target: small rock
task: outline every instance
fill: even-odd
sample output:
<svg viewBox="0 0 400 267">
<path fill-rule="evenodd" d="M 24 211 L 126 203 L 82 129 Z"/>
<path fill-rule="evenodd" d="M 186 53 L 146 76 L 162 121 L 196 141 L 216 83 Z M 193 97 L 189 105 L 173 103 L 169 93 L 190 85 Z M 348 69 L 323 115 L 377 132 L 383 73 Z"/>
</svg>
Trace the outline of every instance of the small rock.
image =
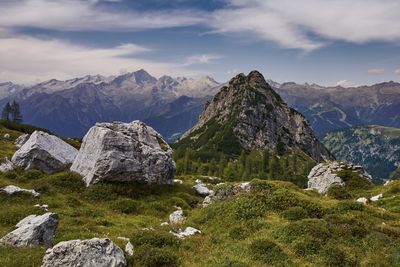
<svg viewBox="0 0 400 267">
<path fill-rule="evenodd" d="M 4 139 L 10 139 L 10 134 L 6 133 L 5 135 L 4 133 L 4 137 L 3 135 Z"/>
<path fill-rule="evenodd" d="M 359 198 L 356 200 L 356 201 L 360 203 L 367 204 L 368 200 L 367 198 L 363 197 Z"/>
<path fill-rule="evenodd" d="M 173 183 L 179 184 L 183 184 L 183 181 L 179 179 L 173 179 Z"/>
<path fill-rule="evenodd" d="M 170 224 L 167 222 L 163 222 L 159 225 L 162 226 L 166 226 Z"/>
<path fill-rule="evenodd" d="M 384 184 L 384 186 L 388 186 L 392 181 L 393 180 L 387 180 Z"/>
<path fill-rule="evenodd" d="M 0 190 L 4 192 L 8 195 L 12 195 L 16 193 L 22 192 L 26 192 L 32 194 L 32 196 L 37 197 L 41 196 L 39 195 L 41 194 L 32 189 L 23 189 L 19 187 L 12 185 L 10 185 L 5 187 L 0 189 Z"/>
<path fill-rule="evenodd" d="M 42 267 L 75 267 L 79 266 L 84 267 L 89 267 L 93 266 L 100 267 L 125 267 L 127 264 L 123 251 L 108 238 L 99 239 L 98 237 L 86 240 L 73 240 L 60 242 L 52 248 L 47 250 L 43 259 L 43 263 Z"/>
<path fill-rule="evenodd" d="M 40 205 L 41 204 L 37 204 L 33 206 L 36 207 L 37 207 L 42 209 L 47 212 L 48 211 L 48 207 L 50 207 L 46 204 Z"/>
<path fill-rule="evenodd" d="M 211 190 L 207 188 L 208 187 L 204 184 L 202 183 L 198 183 L 193 187 L 195 191 L 198 195 L 205 197 L 203 196 L 207 196 L 210 195 Z"/>
<path fill-rule="evenodd" d="M 169 219 L 171 224 L 178 224 L 182 223 L 186 220 L 186 216 L 184 215 L 183 210 L 179 207 L 177 207 L 178 209 L 169 215 Z"/>
<path fill-rule="evenodd" d="M 369 199 L 373 202 L 375 202 L 379 200 L 379 199 L 383 197 L 383 196 L 382 192 L 381 194 L 374 196 Z"/>
<path fill-rule="evenodd" d="M 34 215 L 30 215 L 23 219 L 16 225 L 17 229 L 7 234 L 7 235 L 0 239 L 0 244 L 4 244 L 18 247 L 22 246 L 39 245 L 44 245 L 51 248 L 57 225 L 58 227 L 58 215 L 54 213 L 46 213 L 40 216 Z"/>
<path fill-rule="evenodd" d="M 14 169 L 14 167 L 13 163 L 9 160 L 7 159 L 9 158 L 5 158 L 5 159 L 0 165 L 0 172 L 5 172 L 10 171 Z"/>
<path fill-rule="evenodd" d="M 201 234 L 201 231 L 195 228 L 191 227 L 186 227 L 184 231 L 183 232 L 180 228 L 178 231 L 179 232 L 170 231 L 170 233 L 177 237 L 181 239 L 197 234 Z"/>
<path fill-rule="evenodd" d="M 211 196 L 206 196 L 203 201 L 202 204 L 203 207 L 206 207 L 214 203 L 214 202 Z"/>
<path fill-rule="evenodd" d="M 129 240 L 125 247 L 125 251 L 129 256 L 133 256 L 134 252 L 134 247 L 133 245 Z"/>
</svg>

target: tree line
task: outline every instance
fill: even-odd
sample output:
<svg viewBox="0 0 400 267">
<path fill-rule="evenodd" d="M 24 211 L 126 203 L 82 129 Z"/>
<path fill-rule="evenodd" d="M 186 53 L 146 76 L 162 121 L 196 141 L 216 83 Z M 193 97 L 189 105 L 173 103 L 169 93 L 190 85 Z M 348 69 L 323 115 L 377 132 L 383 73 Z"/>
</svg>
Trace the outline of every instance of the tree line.
<svg viewBox="0 0 400 267">
<path fill-rule="evenodd" d="M 21 111 L 19 103 L 15 101 L 11 102 L 7 102 L 3 108 L 1 115 L 1 120 L 7 121 L 11 121 L 16 123 L 20 123 L 23 121 L 23 117 Z"/>
</svg>

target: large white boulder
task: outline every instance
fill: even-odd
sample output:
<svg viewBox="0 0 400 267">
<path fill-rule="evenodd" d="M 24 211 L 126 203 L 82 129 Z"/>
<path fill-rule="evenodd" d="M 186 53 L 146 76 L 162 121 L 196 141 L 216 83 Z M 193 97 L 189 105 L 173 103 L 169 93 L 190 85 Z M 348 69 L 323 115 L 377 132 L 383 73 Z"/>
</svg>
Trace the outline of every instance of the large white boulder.
<svg viewBox="0 0 400 267">
<path fill-rule="evenodd" d="M 42 267 L 74 267 L 78 266 L 83 267 L 90 267 L 94 266 L 99 267 L 125 267 L 127 264 L 123 251 L 109 239 L 105 238 L 101 239 L 97 238 L 85 240 L 73 240 L 61 242 L 56 245 L 52 248 L 47 250 L 43 260 Z"/>
<path fill-rule="evenodd" d="M 53 240 L 58 224 L 58 215 L 54 213 L 49 212 L 42 215 L 30 215 L 23 219 L 16 225 L 17 229 L 7 234 L 7 235 L 0 239 L 0 244 L 20 247 L 21 246 L 40 245 L 44 245 L 48 247 L 52 247 Z"/>
<path fill-rule="evenodd" d="M 140 121 L 134 121 L 130 123 L 113 122 L 115 123 L 98 123 L 93 127 L 89 131 L 85 136 L 79 153 L 71 167 L 71 171 L 77 172 L 83 176 L 85 181 L 88 186 L 102 181 L 134 181 L 147 183 L 168 184 L 172 184 L 176 168 L 175 162 L 172 157 L 172 149 L 153 128 Z"/>
<path fill-rule="evenodd" d="M 37 169 L 47 173 L 53 173 L 65 169 L 72 163 L 78 152 L 75 148 L 65 142 L 57 137 L 41 131 L 35 131 L 13 156 L 11 160 L 15 166 L 26 169 Z"/>
<path fill-rule="evenodd" d="M 171 234 L 181 239 L 183 239 L 190 236 L 197 234 L 201 234 L 201 231 L 195 228 L 191 227 L 186 227 L 185 230 L 183 230 L 179 229 L 179 230 L 175 232 L 176 231 L 170 231 Z"/>
<path fill-rule="evenodd" d="M 317 190 L 321 194 L 326 194 L 332 185 L 345 185 L 345 182 L 336 174 L 343 170 L 349 170 L 359 175 L 367 180 L 371 181 L 372 177 L 364 170 L 362 166 L 356 165 L 350 163 L 331 161 L 333 162 L 327 162 L 321 163 L 312 168 L 308 176 L 308 188 Z"/>
<path fill-rule="evenodd" d="M 186 216 L 184 214 L 183 210 L 179 207 L 176 208 L 178 209 L 169 215 L 169 219 L 171 224 L 178 224 L 182 223 L 186 220 Z"/>
</svg>

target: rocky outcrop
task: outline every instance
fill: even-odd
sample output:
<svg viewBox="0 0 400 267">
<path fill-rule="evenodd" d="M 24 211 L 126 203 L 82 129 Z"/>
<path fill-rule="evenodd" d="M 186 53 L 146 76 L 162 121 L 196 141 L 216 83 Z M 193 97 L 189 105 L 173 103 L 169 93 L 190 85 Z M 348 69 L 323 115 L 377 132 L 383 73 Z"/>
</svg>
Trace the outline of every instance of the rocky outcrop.
<svg viewBox="0 0 400 267">
<path fill-rule="evenodd" d="M 280 150 L 287 151 L 291 149 L 298 149 L 303 151 L 317 162 L 322 162 L 333 158 L 326 148 L 318 141 L 307 121 L 300 113 L 290 108 L 270 86 L 259 72 L 253 71 L 247 76 L 240 74 L 230 80 L 229 85 L 222 88 L 205 108 L 197 124 L 183 135 L 179 143 L 197 150 L 205 149 L 210 151 L 216 147 L 219 152 L 240 154 L 240 149 L 250 150 L 259 149 L 267 150 L 272 154 L 279 146 Z M 202 137 L 207 136 L 207 143 Z"/>
<path fill-rule="evenodd" d="M 8 195 L 12 195 L 17 193 L 24 192 L 28 193 L 35 197 L 41 196 L 39 195 L 41 194 L 32 189 L 25 189 L 12 185 L 10 185 L 5 187 L 0 189 L 0 190 Z"/>
<path fill-rule="evenodd" d="M 168 184 L 172 183 L 176 168 L 175 163 L 172 157 L 172 150 L 170 147 L 154 129 L 139 121 L 134 121 L 130 123 L 98 123 L 93 127 L 89 131 L 84 138 L 80 151 L 73 164 L 71 170 L 82 175 L 87 185 L 89 185 L 104 181 L 134 181 L 147 183 Z"/>
<path fill-rule="evenodd" d="M 235 183 L 227 184 L 223 183 L 219 184 L 215 187 L 215 193 L 212 189 L 210 194 L 204 198 L 202 205 L 204 207 L 208 206 L 219 200 L 224 200 L 232 197 L 238 194 L 244 194 L 249 193 L 252 191 L 252 187 L 250 183 L 251 182 L 242 182 L 240 183 Z"/>
<path fill-rule="evenodd" d="M 87 267 L 91 266 L 102 267 L 125 267 L 127 264 L 123 251 L 109 239 L 104 239 L 95 238 L 87 240 L 75 240 L 60 242 L 52 248 L 47 250 L 43 259 L 43 263 L 42 267 L 74 267 L 78 266 Z"/>
<path fill-rule="evenodd" d="M 30 135 L 28 134 L 24 134 L 20 136 L 19 136 L 15 141 L 14 143 L 17 148 L 19 148 L 24 144 L 25 144 L 28 139 L 29 139 Z"/>
<path fill-rule="evenodd" d="M 40 131 L 35 131 L 13 156 L 11 160 L 15 166 L 26 169 L 37 169 L 49 174 L 66 169 L 73 161 L 78 151 L 73 147 L 57 137 Z"/>
<path fill-rule="evenodd" d="M 22 220 L 16 225 L 17 229 L 7 234 L 7 235 L 0 239 L 0 244 L 15 246 L 19 247 L 21 246 L 40 245 L 44 245 L 50 248 L 53 244 L 53 240 L 58 224 L 58 215 L 54 213 L 46 213 L 42 215 L 30 215 Z"/>
<path fill-rule="evenodd" d="M 212 192 L 213 191 L 209 189 L 206 184 L 199 180 L 195 183 L 197 184 L 193 187 L 196 193 L 197 194 L 204 197 L 210 195 Z"/>
<path fill-rule="evenodd" d="M 326 194 L 328 191 L 330 186 L 337 184 L 338 185 L 345 185 L 345 182 L 339 177 L 337 173 L 343 170 L 350 170 L 358 174 L 362 177 L 372 182 L 372 177 L 368 174 L 362 166 L 356 165 L 349 163 L 333 161 L 332 162 L 321 163 L 312 168 L 308 176 L 308 188 L 317 190 L 321 194 Z"/>
</svg>

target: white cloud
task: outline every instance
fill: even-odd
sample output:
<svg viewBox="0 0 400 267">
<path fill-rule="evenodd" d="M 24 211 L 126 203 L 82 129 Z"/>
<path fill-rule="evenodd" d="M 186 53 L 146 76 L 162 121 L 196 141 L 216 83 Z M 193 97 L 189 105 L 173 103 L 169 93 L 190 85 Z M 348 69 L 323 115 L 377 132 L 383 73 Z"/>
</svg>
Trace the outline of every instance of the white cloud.
<svg viewBox="0 0 400 267">
<path fill-rule="evenodd" d="M 355 86 L 355 84 L 350 81 L 346 80 L 340 80 L 336 82 L 334 86 L 349 87 Z"/>
<path fill-rule="evenodd" d="M 400 75 L 400 68 L 398 69 L 396 69 L 395 72 L 396 75 Z"/>
<path fill-rule="evenodd" d="M 177 10 L 153 12 L 137 12 L 133 10 L 122 10 L 106 9 L 100 5 L 95 5 L 99 0 L 59 0 L 55 1 L 51 0 L 16 0 L 0 4 L 0 28 L 37 27 L 37 28 L 67 31 L 102 31 L 106 30 L 131 31 L 138 30 L 184 26 L 198 24 L 204 20 L 202 13 L 198 12 L 179 11 Z"/>
<path fill-rule="evenodd" d="M 184 66 L 185 65 L 204 64 L 210 64 L 214 63 L 214 61 L 222 58 L 222 56 L 221 55 L 211 54 L 203 54 L 201 55 L 193 55 L 186 58 Z"/>
<path fill-rule="evenodd" d="M 367 71 L 369 75 L 383 75 L 385 72 L 386 71 L 382 68 L 372 68 L 374 69 L 370 69 Z"/>
<path fill-rule="evenodd" d="M 95 48 L 78 45 L 59 40 L 46 40 L 23 36 L 13 36 L 0 38 L 0 81 L 12 81 L 20 83 L 28 83 L 45 80 L 53 78 L 60 79 L 65 79 L 88 74 L 95 74 L 110 75 L 117 74 L 120 70 L 125 69 L 131 71 L 137 70 L 143 68 L 150 71 L 153 75 L 160 76 L 165 74 L 172 75 L 187 75 L 198 74 L 194 71 L 189 71 L 182 68 L 182 64 L 174 63 L 165 63 L 146 60 L 139 58 L 139 54 L 151 52 L 150 49 L 133 44 L 126 44 L 110 48 Z"/>
<path fill-rule="evenodd" d="M 277 1 L 271 0 L 225 0 L 230 6 L 214 13 L 214 20 L 210 21 L 209 25 L 214 28 L 217 33 L 236 33 L 266 41 L 273 41 L 285 48 L 297 48 L 306 51 L 310 51 L 325 45 L 331 40 L 337 40 L 355 43 L 365 43 L 371 41 L 379 41 L 396 42 L 400 41 L 400 0 L 384 0 L 380 1 L 372 0 L 334 0 L 330 1 L 310 0 L 281 0 Z"/>
</svg>

